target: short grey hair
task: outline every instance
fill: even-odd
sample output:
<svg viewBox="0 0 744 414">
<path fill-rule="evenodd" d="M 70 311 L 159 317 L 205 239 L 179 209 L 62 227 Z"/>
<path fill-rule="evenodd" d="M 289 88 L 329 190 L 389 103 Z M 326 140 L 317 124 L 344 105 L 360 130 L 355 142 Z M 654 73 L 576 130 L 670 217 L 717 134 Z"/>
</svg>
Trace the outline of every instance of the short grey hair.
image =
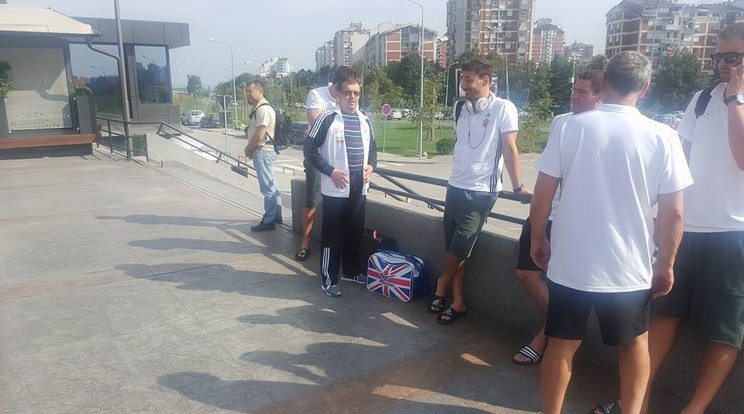
<svg viewBox="0 0 744 414">
<path fill-rule="evenodd" d="M 729 24 L 725 26 L 719 31 L 718 36 L 718 40 L 737 39 L 744 39 L 744 22 L 736 22 L 738 23 Z"/>
<path fill-rule="evenodd" d="M 635 51 L 624 51 L 612 56 L 605 67 L 604 76 L 606 83 L 623 96 L 625 96 L 635 93 L 640 92 L 651 79 L 652 71 L 651 63 L 648 58 L 639 52 Z"/>
</svg>

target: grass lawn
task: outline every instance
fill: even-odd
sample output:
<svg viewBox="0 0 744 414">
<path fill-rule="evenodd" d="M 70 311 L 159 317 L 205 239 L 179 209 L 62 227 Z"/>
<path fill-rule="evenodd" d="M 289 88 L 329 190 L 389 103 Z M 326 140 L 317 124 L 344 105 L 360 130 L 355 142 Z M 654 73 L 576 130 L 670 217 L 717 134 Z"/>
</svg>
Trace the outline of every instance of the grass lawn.
<svg viewBox="0 0 744 414">
<path fill-rule="evenodd" d="M 397 155 L 411 157 L 418 156 L 417 143 L 419 131 L 419 125 L 412 123 L 407 120 L 388 121 L 385 127 L 385 120 L 373 119 L 372 122 L 378 151 L 382 152 L 384 147 L 385 152 Z M 452 121 L 442 121 L 441 131 L 437 120 L 435 123 L 434 140 L 430 139 L 431 129 L 424 129 L 423 151 L 427 153 L 431 158 L 437 154 L 435 141 L 439 139 L 443 136 L 452 136 Z"/>
</svg>

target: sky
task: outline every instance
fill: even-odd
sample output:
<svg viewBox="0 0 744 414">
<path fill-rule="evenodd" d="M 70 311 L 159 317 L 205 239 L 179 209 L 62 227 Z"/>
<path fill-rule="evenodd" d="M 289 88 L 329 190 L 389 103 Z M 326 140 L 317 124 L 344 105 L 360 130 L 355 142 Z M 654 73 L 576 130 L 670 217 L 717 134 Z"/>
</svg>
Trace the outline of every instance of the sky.
<svg viewBox="0 0 744 414">
<path fill-rule="evenodd" d="M 348 27 L 350 22 L 362 22 L 368 30 L 383 22 L 404 23 L 418 23 L 421 19 L 421 9 L 406 0 L 262 0 L 213 0 L 209 2 L 201 0 L 120 0 L 121 16 L 125 19 L 168 21 L 189 23 L 191 46 L 171 50 L 172 77 L 173 87 L 185 87 L 187 74 L 200 75 L 204 86 L 214 86 L 218 82 L 230 79 L 230 50 L 228 46 L 207 41 L 209 37 L 232 44 L 236 74 L 255 71 L 260 64 L 272 57 L 288 57 L 295 69 L 315 69 L 314 52 L 326 41 L 331 40 L 336 31 Z M 566 43 L 579 42 L 593 44 L 597 55 L 604 51 L 605 14 L 621 0 L 536 0 L 535 18 L 550 17 L 566 31 Z M 51 8 L 69 16 L 114 18 L 113 0 L 8 0 L 9 4 Z M 418 0 L 424 7 L 424 25 L 442 34 L 446 33 L 446 0 Z"/>
</svg>

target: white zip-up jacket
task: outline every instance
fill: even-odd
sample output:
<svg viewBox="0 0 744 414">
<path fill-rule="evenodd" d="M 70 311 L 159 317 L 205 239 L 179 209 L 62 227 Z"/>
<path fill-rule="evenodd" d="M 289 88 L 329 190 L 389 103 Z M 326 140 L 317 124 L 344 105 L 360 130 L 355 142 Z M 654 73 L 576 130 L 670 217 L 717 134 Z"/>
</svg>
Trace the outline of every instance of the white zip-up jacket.
<svg viewBox="0 0 744 414">
<path fill-rule="evenodd" d="M 350 190 L 348 185 L 344 188 L 337 188 L 330 177 L 333 170 L 337 168 L 349 173 L 348 159 L 344 134 L 344 120 L 341 112 L 338 107 L 335 111 L 326 111 L 317 118 L 305 141 L 304 154 L 310 163 L 323 174 L 321 178 L 321 193 L 326 196 L 342 198 L 348 198 Z M 364 150 L 364 165 L 370 165 L 375 169 L 377 164 L 377 157 L 376 146 L 370 119 L 357 109 L 356 113 L 360 120 L 360 128 Z M 366 182 L 361 193 L 366 195 L 370 184 Z"/>
</svg>

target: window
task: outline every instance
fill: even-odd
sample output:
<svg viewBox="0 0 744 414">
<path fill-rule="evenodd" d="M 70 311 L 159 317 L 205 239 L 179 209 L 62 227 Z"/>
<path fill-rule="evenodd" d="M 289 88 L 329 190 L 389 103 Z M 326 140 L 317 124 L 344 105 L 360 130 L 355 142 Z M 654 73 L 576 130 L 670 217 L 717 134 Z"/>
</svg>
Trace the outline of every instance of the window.
<svg viewBox="0 0 744 414">
<path fill-rule="evenodd" d="M 170 72 L 167 60 L 167 55 L 166 48 L 161 46 L 141 46 L 135 45 L 134 49 L 136 68 L 136 75 L 139 99 L 140 103 L 147 104 L 154 104 L 171 103 L 171 95 L 169 78 Z"/>
<path fill-rule="evenodd" d="M 89 49 L 86 45 L 78 44 L 70 44 L 71 64 L 74 82 L 78 86 L 88 87 L 93 93 L 97 112 L 104 114 L 121 115 L 121 87 L 117 62 L 112 58 Z M 118 55 L 118 47 L 114 45 L 96 45 L 96 47 Z"/>
</svg>

